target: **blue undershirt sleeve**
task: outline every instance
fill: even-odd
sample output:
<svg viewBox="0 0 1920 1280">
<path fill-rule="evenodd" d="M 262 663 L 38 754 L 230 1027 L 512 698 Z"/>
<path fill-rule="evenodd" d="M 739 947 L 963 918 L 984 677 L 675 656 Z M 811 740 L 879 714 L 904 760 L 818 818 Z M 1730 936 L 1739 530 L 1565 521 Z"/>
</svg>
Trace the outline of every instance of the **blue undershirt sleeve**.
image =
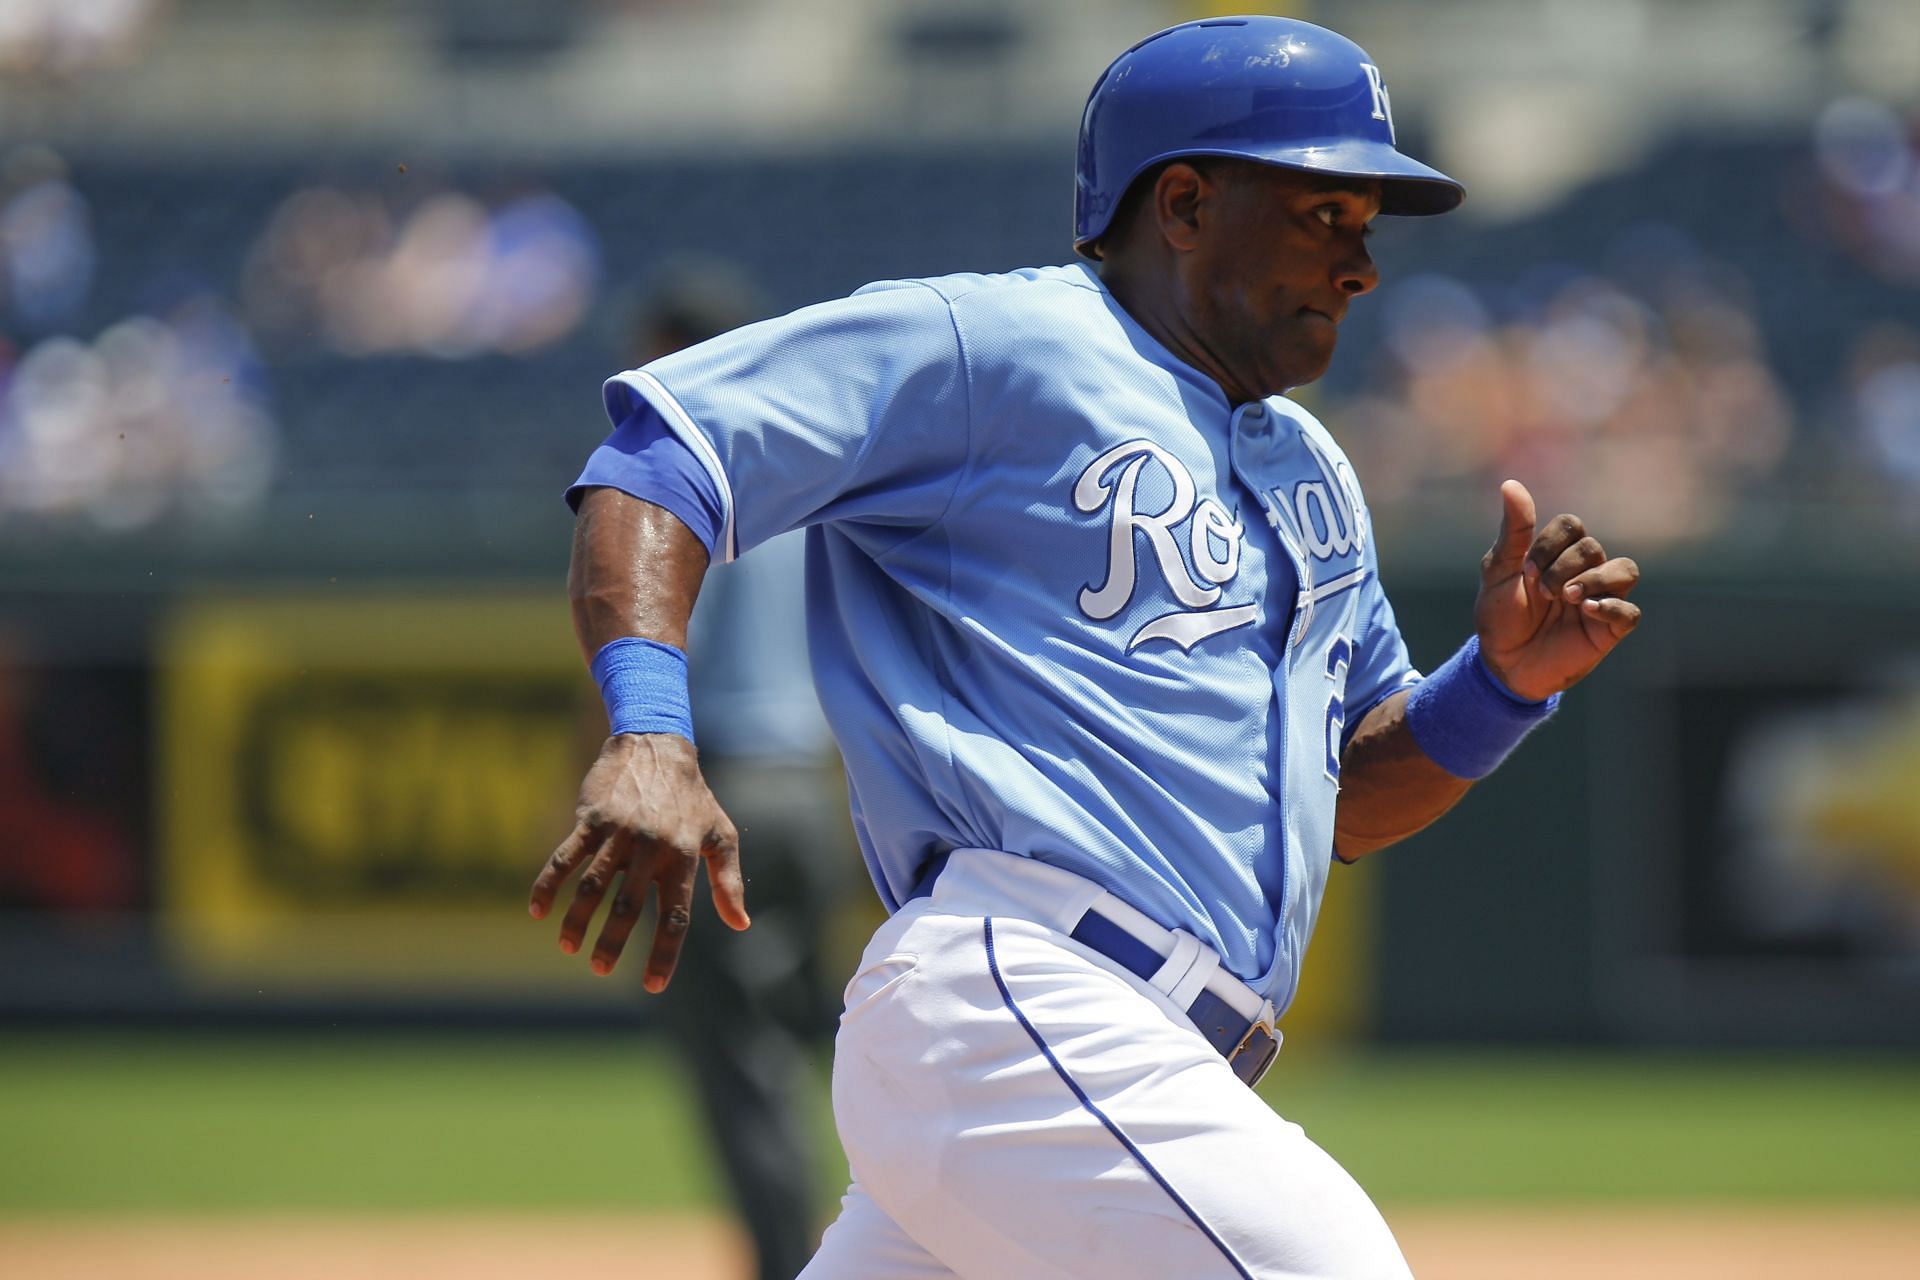
<svg viewBox="0 0 1920 1280">
<path fill-rule="evenodd" d="M 688 447 L 669 428 L 657 409 L 645 400 L 636 400 L 631 412 L 589 457 L 580 476 L 566 492 L 566 501 L 577 511 L 586 488 L 611 487 L 662 507 L 674 514 L 699 538 L 713 558 L 724 522 L 723 505 L 713 478 Z"/>
</svg>

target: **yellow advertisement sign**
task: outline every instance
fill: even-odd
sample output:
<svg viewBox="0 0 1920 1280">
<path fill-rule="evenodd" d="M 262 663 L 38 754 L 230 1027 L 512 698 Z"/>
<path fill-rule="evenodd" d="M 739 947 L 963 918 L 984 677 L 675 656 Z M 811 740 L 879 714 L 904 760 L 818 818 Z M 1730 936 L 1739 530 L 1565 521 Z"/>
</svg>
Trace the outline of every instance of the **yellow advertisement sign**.
<svg viewBox="0 0 1920 1280">
<path fill-rule="evenodd" d="M 605 727 L 571 635 L 565 600 L 556 592 L 537 594 L 208 597 L 182 606 L 162 634 L 159 718 L 162 900 L 167 933 L 185 971 L 207 983 L 261 991 L 298 987 L 503 995 L 511 988 L 561 981 L 577 993 L 604 988 L 556 953 L 549 930 L 527 919 L 525 894 L 541 860 L 567 831 L 578 781 Z"/>
<path fill-rule="evenodd" d="M 480 1000 L 529 995 L 574 1000 L 633 1000 L 632 981 L 599 982 L 554 947 L 555 926 L 527 918 L 525 896 L 540 863 L 569 828 L 577 785 L 605 730 L 605 719 L 571 635 L 565 602 L 557 592 L 534 595 L 302 595 L 205 598 L 183 604 L 162 633 L 158 727 L 163 925 L 183 971 L 207 987 L 268 998 L 297 992 Z M 1363 1031 L 1369 1017 L 1373 868 L 1335 870 L 1299 1000 L 1283 1024 L 1301 1049 Z"/>
</svg>

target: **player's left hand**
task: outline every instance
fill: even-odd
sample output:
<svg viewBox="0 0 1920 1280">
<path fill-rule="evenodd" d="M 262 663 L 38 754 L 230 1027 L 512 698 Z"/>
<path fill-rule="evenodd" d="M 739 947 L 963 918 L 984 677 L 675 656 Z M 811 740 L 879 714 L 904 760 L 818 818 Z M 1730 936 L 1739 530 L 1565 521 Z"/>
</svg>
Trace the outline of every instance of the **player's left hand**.
<svg viewBox="0 0 1920 1280">
<path fill-rule="evenodd" d="M 1475 616 L 1482 660 L 1507 689 L 1522 698 L 1542 700 L 1571 686 L 1588 674 L 1640 621 L 1641 609 L 1626 598 L 1639 582 L 1639 568 L 1632 559 L 1609 556 L 1576 515 L 1559 514 L 1536 532 L 1536 507 L 1525 485 L 1511 478 L 1502 484 L 1503 515 L 1499 534 L 1484 559 Z"/>
</svg>

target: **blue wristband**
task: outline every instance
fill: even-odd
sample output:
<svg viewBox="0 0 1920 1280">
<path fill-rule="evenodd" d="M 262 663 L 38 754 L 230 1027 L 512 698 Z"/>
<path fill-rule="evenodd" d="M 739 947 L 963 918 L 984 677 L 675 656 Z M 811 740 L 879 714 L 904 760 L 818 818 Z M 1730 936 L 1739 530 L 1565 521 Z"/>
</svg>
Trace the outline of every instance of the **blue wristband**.
<svg viewBox="0 0 1920 1280">
<path fill-rule="evenodd" d="M 1459 778 L 1478 779 L 1490 775 L 1530 730 L 1553 714 L 1559 703 L 1558 693 L 1541 702 L 1523 699 L 1503 686 L 1481 660 L 1477 636 L 1469 639 L 1451 658 L 1412 690 L 1405 708 L 1406 722 L 1420 748 L 1439 766 Z"/>
<path fill-rule="evenodd" d="M 676 647 L 645 638 L 623 637 L 604 645 L 591 661 L 590 672 L 599 686 L 607 709 L 610 734 L 674 733 L 694 741 L 688 685 L 687 655 Z"/>
</svg>

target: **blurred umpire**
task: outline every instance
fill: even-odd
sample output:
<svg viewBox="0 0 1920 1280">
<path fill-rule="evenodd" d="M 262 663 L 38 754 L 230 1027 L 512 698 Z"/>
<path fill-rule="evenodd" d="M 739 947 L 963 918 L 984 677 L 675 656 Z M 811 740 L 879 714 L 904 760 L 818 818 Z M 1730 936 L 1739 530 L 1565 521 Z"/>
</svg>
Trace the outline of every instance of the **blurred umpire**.
<svg viewBox="0 0 1920 1280">
<path fill-rule="evenodd" d="M 713 791 L 754 849 L 755 928 L 749 932 L 690 930 L 678 979 L 660 999 L 674 1039 L 687 1055 L 736 1201 L 752 1235 L 762 1280 L 790 1280 L 805 1267 L 816 1243 L 814 1165 L 807 1110 L 816 1089 L 805 1041 L 830 1033 L 836 1009 L 821 997 L 816 923 L 829 912 L 841 871 L 852 862 L 832 742 L 813 689 L 805 644 L 803 534 L 793 532 L 707 575 L 689 627 L 689 676 L 701 765 Z M 673 265 L 639 309 L 632 352 L 636 366 L 765 316 L 766 311 L 750 281 L 723 262 L 686 260 Z"/>
</svg>

